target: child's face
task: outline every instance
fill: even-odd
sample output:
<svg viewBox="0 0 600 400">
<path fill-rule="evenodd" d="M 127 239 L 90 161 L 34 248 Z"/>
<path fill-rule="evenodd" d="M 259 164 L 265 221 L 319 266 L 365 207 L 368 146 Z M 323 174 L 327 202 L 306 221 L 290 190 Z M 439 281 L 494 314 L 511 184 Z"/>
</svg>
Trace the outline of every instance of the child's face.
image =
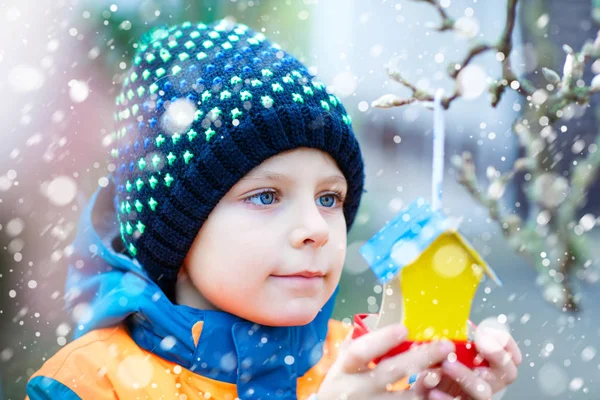
<svg viewBox="0 0 600 400">
<path fill-rule="evenodd" d="M 346 248 L 346 226 L 342 202 L 347 190 L 346 180 L 333 159 L 326 153 L 316 150 L 303 148 L 280 154 L 263 162 L 235 185 L 223 198 L 209 216 L 196 238 L 186 259 L 185 267 L 191 281 L 205 299 L 217 308 L 260 324 L 278 326 L 303 325 L 311 322 L 333 293 L 339 281 L 344 261 Z"/>
</svg>

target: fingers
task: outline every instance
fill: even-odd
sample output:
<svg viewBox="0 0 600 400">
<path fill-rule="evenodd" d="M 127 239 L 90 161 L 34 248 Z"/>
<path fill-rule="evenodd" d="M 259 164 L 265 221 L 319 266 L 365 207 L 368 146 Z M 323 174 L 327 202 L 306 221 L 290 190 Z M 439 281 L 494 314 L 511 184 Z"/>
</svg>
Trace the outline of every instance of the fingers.
<svg viewBox="0 0 600 400">
<path fill-rule="evenodd" d="M 512 336 L 511 336 L 505 348 L 511 355 L 513 360 L 517 367 L 518 366 L 522 364 L 523 358 L 522 353 L 518 345 Z"/>
<path fill-rule="evenodd" d="M 456 395 L 460 394 L 460 386 L 453 380 L 447 377 L 443 372 L 441 368 L 437 368 L 424 371 L 420 373 L 417 380 L 413 385 L 411 389 L 420 394 L 429 393 L 432 389 L 437 389 L 450 394 L 456 393 Z"/>
<path fill-rule="evenodd" d="M 453 400 L 456 398 L 455 397 L 444 392 L 436 389 L 432 391 L 431 391 L 426 399 L 431 400 Z"/>
<path fill-rule="evenodd" d="M 491 387 L 493 393 L 496 393 L 507 387 L 507 383 L 491 369 L 487 367 L 479 367 L 475 369 L 475 373 L 481 378 L 487 382 Z"/>
<path fill-rule="evenodd" d="M 490 332 L 480 336 L 475 343 L 477 350 L 489 363 L 493 373 L 506 384 L 511 384 L 516 380 L 519 373 L 517 367 L 517 362 L 521 363 L 523 359 L 517 344 L 512 337 L 507 338 L 503 337 L 499 339 L 505 343 L 498 342 L 497 334 Z"/>
<path fill-rule="evenodd" d="M 388 392 L 378 395 L 374 397 L 368 397 L 369 400 L 427 400 L 427 397 L 425 395 L 421 395 L 408 390 L 401 392 Z"/>
<path fill-rule="evenodd" d="M 453 396 L 453 398 L 458 396 L 462 394 L 463 392 L 461 385 L 454 379 L 450 377 L 442 372 L 442 379 L 439 385 L 435 389 L 442 392 Z"/>
<path fill-rule="evenodd" d="M 495 353 L 501 353 L 504 351 L 509 353 L 511 358 L 516 365 L 520 365 L 522 362 L 522 354 L 516 342 L 509 332 L 500 329 L 486 328 L 479 329 L 475 337 L 475 343 L 478 350 L 483 356 Z"/>
<path fill-rule="evenodd" d="M 513 360 L 512 356 L 508 352 L 504 352 L 501 354 L 496 354 L 485 357 L 489 362 L 491 367 L 495 374 L 499 376 L 502 381 L 507 384 L 511 384 L 515 382 L 518 376 L 518 369 L 516 365 Z"/>
<path fill-rule="evenodd" d="M 460 385 L 463 392 L 471 397 L 475 400 L 488 400 L 493 394 L 492 389 L 489 383 L 473 371 L 461 363 L 459 362 L 453 362 L 445 361 L 442 365 L 442 369 L 443 373 Z"/>
<path fill-rule="evenodd" d="M 456 349 L 451 341 L 441 341 L 415 346 L 408 351 L 384 360 L 380 362 L 376 369 L 376 383 L 378 386 L 391 384 L 398 381 L 403 378 L 422 371 L 447 359 L 448 355 Z"/>
<path fill-rule="evenodd" d="M 461 386 L 453 379 L 444 374 L 442 368 L 426 370 L 419 374 L 417 381 L 413 385 L 411 389 L 420 394 L 428 394 L 434 390 L 450 395 L 452 399 L 463 393 Z"/>
<path fill-rule="evenodd" d="M 442 372 L 440 368 L 423 371 L 418 374 L 417 379 L 412 386 L 411 389 L 417 393 L 426 393 L 437 387 L 440 383 L 442 379 Z"/>
<path fill-rule="evenodd" d="M 404 340 L 407 334 L 407 329 L 403 326 L 398 324 L 394 324 L 366 334 L 351 341 L 344 352 L 342 366 L 345 373 L 354 373 L 364 371 L 372 360 L 384 355 L 390 350 Z"/>
</svg>

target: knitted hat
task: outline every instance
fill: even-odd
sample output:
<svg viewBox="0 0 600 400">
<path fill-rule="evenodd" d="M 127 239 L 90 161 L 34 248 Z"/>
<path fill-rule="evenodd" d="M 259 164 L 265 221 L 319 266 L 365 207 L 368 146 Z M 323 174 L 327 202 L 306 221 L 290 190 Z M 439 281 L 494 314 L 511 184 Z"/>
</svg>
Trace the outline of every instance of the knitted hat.
<svg viewBox="0 0 600 400">
<path fill-rule="evenodd" d="M 354 219 L 363 189 L 364 175 L 359 145 L 352 130 L 350 117 L 336 96 L 327 92 L 324 85 L 316 80 L 297 59 L 246 26 L 223 20 L 210 25 L 189 23 L 168 27 L 156 28 L 144 35 L 138 46 L 131 68 L 125 76 L 121 92 L 116 99 L 116 128 L 113 135 L 111 156 L 116 167 L 114 174 L 117 191 L 115 199 L 122 241 L 129 254 L 138 261 L 169 298 L 173 300 L 177 274 L 198 232 L 212 210 L 231 187 L 255 167 L 278 153 L 303 147 L 319 149 L 331 155 L 348 181 L 349 189 L 343 212 L 349 229 Z"/>
</svg>

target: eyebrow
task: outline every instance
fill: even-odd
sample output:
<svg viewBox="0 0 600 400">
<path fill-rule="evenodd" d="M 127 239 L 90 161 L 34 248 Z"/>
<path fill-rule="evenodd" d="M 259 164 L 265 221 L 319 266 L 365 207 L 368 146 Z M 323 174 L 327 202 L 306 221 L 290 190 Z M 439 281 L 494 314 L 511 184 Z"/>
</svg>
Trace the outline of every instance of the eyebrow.
<svg viewBox="0 0 600 400">
<path fill-rule="evenodd" d="M 291 179 L 286 175 L 271 171 L 266 171 L 262 172 L 251 172 L 246 175 L 242 180 L 259 180 L 284 181 L 290 181 Z M 341 175 L 332 175 L 320 180 L 319 183 L 326 184 L 347 184 L 347 180 Z"/>
</svg>

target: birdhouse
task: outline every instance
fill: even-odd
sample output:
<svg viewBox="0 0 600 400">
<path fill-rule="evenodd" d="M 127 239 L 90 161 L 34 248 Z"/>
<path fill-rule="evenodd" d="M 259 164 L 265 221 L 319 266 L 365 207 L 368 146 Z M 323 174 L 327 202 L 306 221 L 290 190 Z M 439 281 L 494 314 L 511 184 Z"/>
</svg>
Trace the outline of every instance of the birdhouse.
<svg viewBox="0 0 600 400">
<path fill-rule="evenodd" d="M 498 285 L 502 285 L 496 274 L 458 231 L 458 221 L 447 218 L 441 211 L 433 211 L 428 203 L 422 198 L 418 198 L 386 225 L 359 250 L 379 280 L 384 283 L 394 280 L 400 284 L 402 299 L 401 321 L 408 329 L 407 343 L 428 341 L 445 338 L 455 342 L 459 361 L 463 352 L 461 361 L 467 365 L 474 366 L 478 363 L 473 359 L 476 355 L 469 342 L 469 318 L 472 302 L 480 283 L 486 275 Z"/>
</svg>

